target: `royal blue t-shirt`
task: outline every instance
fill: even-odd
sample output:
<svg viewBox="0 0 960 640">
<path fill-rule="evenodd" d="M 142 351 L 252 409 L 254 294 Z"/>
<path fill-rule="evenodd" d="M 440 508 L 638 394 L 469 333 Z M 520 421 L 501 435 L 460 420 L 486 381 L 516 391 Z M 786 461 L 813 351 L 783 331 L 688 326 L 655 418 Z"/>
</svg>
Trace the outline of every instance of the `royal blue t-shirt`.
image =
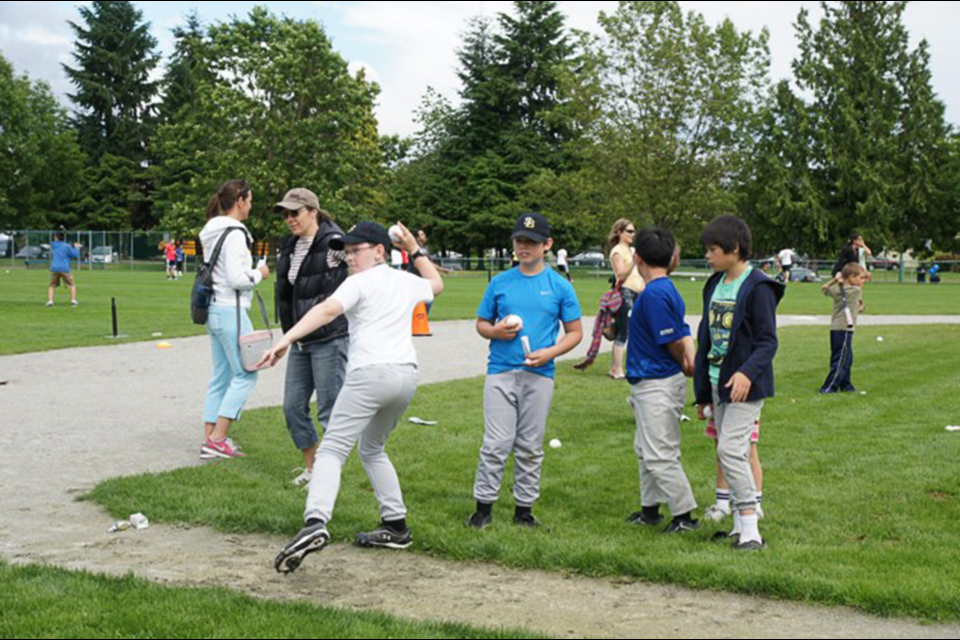
<svg viewBox="0 0 960 640">
<path fill-rule="evenodd" d="M 637 299 L 633 308 L 630 320 L 626 375 L 630 383 L 634 384 L 645 379 L 664 379 L 682 373 L 682 369 L 666 346 L 691 335 L 690 327 L 685 321 L 685 304 L 678 290 L 669 278 L 659 278 L 651 281 Z"/>
<path fill-rule="evenodd" d="M 494 277 L 488 287 L 478 310 L 478 317 L 496 323 L 511 314 L 519 315 L 523 322 L 523 328 L 513 341 L 491 340 L 488 367 L 488 376 L 518 369 L 524 369 L 552 379 L 555 375 L 555 365 L 553 361 L 539 368 L 524 367 L 525 355 L 521 340 L 522 335 L 529 337 L 531 352 L 556 346 L 562 323 L 573 322 L 581 318 L 581 309 L 572 285 L 550 267 L 535 276 L 525 276 L 517 267 Z"/>
<path fill-rule="evenodd" d="M 71 273 L 71 260 L 79 259 L 79 251 L 74 247 L 62 241 L 55 241 L 51 243 L 52 258 L 50 268 L 50 272 Z"/>
</svg>

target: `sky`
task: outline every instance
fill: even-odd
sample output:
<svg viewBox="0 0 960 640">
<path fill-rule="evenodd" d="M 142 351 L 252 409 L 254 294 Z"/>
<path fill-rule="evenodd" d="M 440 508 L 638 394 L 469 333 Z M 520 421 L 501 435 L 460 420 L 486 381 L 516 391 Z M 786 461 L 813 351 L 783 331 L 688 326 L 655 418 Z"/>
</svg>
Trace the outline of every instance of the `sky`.
<svg viewBox="0 0 960 640">
<path fill-rule="evenodd" d="M 382 134 L 410 135 L 416 131 L 414 113 L 429 86 L 456 102 L 458 83 L 456 75 L 456 52 L 468 19 L 477 15 L 492 16 L 511 9 L 512 2 L 460 2 L 456 1 L 392 2 L 198 2 L 136 1 L 166 57 L 172 50 L 172 28 L 185 22 L 184 16 L 195 9 L 205 24 L 228 20 L 232 16 L 245 16 L 256 4 L 266 5 L 272 12 L 300 19 L 314 19 L 322 24 L 339 52 L 355 70 L 361 68 L 382 87 L 376 110 Z M 78 6 L 87 2 L 32 2 L 0 1 L 0 51 L 13 65 L 16 72 L 47 82 L 68 108 L 71 86 L 60 64 L 72 64 L 73 34 L 68 21 L 79 22 Z M 960 84 L 956 64 L 960 59 L 960 40 L 955 33 L 960 20 L 960 2 L 911 1 L 904 17 L 914 46 L 923 38 L 930 43 L 934 89 L 947 106 L 947 121 L 960 124 Z M 797 53 L 794 24 L 801 7 L 807 7 L 816 21 L 821 14 L 818 2 L 751 2 L 681 1 L 684 10 L 701 12 L 711 24 L 730 17 L 739 29 L 757 32 L 765 26 L 770 32 L 771 76 L 774 81 L 791 76 L 790 66 Z M 600 11 L 613 12 L 617 2 L 560 1 L 560 9 L 567 15 L 569 27 L 598 33 L 597 17 Z"/>
</svg>

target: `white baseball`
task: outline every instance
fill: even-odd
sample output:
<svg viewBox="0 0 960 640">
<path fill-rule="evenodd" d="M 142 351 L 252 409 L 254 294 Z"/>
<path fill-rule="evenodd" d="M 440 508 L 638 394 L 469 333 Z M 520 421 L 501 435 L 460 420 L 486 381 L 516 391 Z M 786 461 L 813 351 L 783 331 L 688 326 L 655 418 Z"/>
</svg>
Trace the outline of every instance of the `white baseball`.
<svg viewBox="0 0 960 640">
<path fill-rule="evenodd" d="M 704 416 L 708 419 L 712 417 L 713 417 L 713 411 L 710 405 L 706 405 L 703 410 L 703 412 Z"/>
<path fill-rule="evenodd" d="M 523 326 L 523 321 L 519 316 L 514 314 L 509 314 L 504 320 L 504 324 L 508 327 L 515 327 L 519 330 L 521 330 Z"/>
<path fill-rule="evenodd" d="M 884 342 L 884 338 L 882 336 L 878 336 L 880 337 L 877 337 L 877 342 Z"/>
<path fill-rule="evenodd" d="M 560 440 L 558 439 L 552 439 L 549 444 L 550 448 L 556 449 L 561 448 L 562 444 Z"/>
<path fill-rule="evenodd" d="M 695 277 L 691 277 L 691 282 L 696 282 L 696 278 Z"/>
<path fill-rule="evenodd" d="M 403 232 L 399 225 L 394 225 L 390 227 L 388 232 L 390 237 L 392 241 L 399 244 L 402 240 L 403 236 Z"/>
</svg>

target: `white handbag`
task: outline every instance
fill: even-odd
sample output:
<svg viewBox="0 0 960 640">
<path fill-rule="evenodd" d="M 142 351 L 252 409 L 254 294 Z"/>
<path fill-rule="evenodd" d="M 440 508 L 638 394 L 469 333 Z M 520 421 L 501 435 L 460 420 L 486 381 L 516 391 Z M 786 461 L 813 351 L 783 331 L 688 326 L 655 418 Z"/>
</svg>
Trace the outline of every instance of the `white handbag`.
<svg viewBox="0 0 960 640">
<path fill-rule="evenodd" d="M 241 363 L 245 371 L 254 372 L 267 367 L 269 365 L 257 366 L 265 354 L 271 349 L 273 342 L 273 337 L 265 305 L 259 291 L 254 292 L 259 303 L 266 330 L 255 331 L 241 336 L 240 294 L 238 290 L 237 294 L 237 311 L 238 341 Z"/>
</svg>

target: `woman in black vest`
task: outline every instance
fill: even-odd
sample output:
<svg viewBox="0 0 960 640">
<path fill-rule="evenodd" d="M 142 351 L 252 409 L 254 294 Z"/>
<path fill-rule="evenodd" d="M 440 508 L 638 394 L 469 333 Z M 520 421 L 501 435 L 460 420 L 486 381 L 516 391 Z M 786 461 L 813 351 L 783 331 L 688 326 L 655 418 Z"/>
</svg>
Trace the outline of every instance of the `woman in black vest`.
<svg viewBox="0 0 960 640">
<path fill-rule="evenodd" d="M 329 241 L 344 235 L 328 213 L 321 209 L 316 195 L 307 189 L 292 189 L 273 209 L 283 215 L 292 235 L 284 240 L 281 247 L 277 271 L 276 297 L 283 331 L 287 332 L 315 306 L 331 295 L 349 275 L 343 253 L 329 249 Z M 348 322 L 342 317 L 310 335 L 290 348 L 285 382 L 284 411 L 287 425 L 295 445 L 303 454 L 304 468 L 292 482 L 297 486 L 307 487 L 311 478 L 319 437 L 310 415 L 310 400 L 315 390 L 317 395 L 318 420 L 325 429 L 344 380 L 349 342 Z"/>
</svg>

